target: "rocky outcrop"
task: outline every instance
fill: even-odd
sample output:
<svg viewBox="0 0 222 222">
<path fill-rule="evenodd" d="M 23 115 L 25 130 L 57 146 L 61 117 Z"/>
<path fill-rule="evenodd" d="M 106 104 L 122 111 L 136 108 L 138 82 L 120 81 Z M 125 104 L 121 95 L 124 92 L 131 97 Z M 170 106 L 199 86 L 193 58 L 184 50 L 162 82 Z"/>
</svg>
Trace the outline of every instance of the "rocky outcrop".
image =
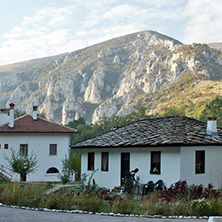
<svg viewBox="0 0 222 222">
<path fill-rule="evenodd" d="M 141 95 L 154 93 L 163 88 L 168 86 L 181 78 L 187 73 L 194 75 L 200 74 L 204 79 L 219 79 L 222 73 L 222 59 L 221 53 L 205 45 L 195 44 L 187 46 L 171 38 L 152 31 L 145 31 L 110 40 L 72 53 L 68 53 L 48 59 L 25 62 L 26 66 L 17 64 L 19 68 L 17 72 L 15 66 L 11 65 L 10 69 L 6 67 L 0 67 L 0 87 L 1 103 L 3 107 L 12 102 L 16 104 L 16 108 L 30 113 L 33 105 L 38 105 L 40 112 L 45 114 L 47 118 L 65 124 L 82 116 L 88 122 L 95 122 L 105 116 L 112 116 L 113 114 L 124 115 L 134 110 L 135 101 L 140 102 L 139 98 Z"/>
</svg>

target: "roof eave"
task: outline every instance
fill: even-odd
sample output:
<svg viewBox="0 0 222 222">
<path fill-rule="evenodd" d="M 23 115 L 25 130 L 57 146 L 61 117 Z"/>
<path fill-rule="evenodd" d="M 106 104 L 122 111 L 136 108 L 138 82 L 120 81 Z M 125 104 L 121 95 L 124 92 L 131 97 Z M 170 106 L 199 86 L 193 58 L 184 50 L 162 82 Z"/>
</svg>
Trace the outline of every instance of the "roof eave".
<svg viewBox="0 0 222 222">
<path fill-rule="evenodd" d="M 222 144 L 220 143 L 202 143 L 200 144 L 194 143 L 186 144 L 177 143 L 173 144 L 162 144 L 140 145 L 133 145 L 123 146 L 125 145 L 117 146 L 107 146 L 77 146 L 71 145 L 71 149 L 94 149 L 99 148 L 97 149 L 108 148 L 134 148 L 138 147 L 142 148 L 155 147 L 179 147 L 185 146 L 183 147 L 194 146 L 222 146 Z"/>
</svg>

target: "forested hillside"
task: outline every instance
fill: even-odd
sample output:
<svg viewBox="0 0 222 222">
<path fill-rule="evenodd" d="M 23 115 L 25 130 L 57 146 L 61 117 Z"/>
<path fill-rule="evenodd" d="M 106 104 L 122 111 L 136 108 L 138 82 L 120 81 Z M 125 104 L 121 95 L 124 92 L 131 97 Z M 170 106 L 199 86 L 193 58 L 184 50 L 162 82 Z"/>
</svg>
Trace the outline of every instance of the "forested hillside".
<svg viewBox="0 0 222 222">
<path fill-rule="evenodd" d="M 195 115 L 186 115 L 185 112 L 184 106 L 175 106 L 167 108 L 161 109 L 159 113 L 156 113 L 152 115 L 147 115 L 148 111 L 145 107 L 141 107 L 132 113 L 125 116 L 117 116 L 113 115 L 112 117 L 108 118 L 104 117 L 101 121 L 95 124 L 86 124 L 85 120 L 82 118 L 70 122 L 67 126 L 71 127 L 78 130 L 78 134 L 72 137 L 72 144 L 76 143 L 101 134 L 109 131 L 116 127 L 119 127 L 141 119 L 159 117 L 169 116 L 176 115 L 185 115 L 191 117 L 195 117 Z M 222 128 L 222 97 L 216 97 L 215 99 L 204 105 L 202 110 L 197 110 L 191 107 L 187 107 L 191 112 L 190 113 L 196 114 L 197 112 L 199 117 L 197 119 L 204 122 L 207 122 L 207 118 L 212 116 L 217 118 L 217 126 Z"/>
</svg>

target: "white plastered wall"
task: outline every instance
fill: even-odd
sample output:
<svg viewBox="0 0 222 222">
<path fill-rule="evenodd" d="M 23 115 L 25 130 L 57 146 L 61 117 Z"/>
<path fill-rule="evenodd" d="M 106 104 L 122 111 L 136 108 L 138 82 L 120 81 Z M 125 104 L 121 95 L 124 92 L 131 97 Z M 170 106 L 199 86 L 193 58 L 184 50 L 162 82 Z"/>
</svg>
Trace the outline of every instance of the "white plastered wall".
<svg viewBox="0 0 222 222">
<path fill-rule="evenodd" d="M 6 154 L 9 158 L 11 155 L 11 148 L 18 152 L 20 148 L 20 144 L 28 144 L 28 151 L 29 155 L 32 151 L 37 155 L 38 163 L 38 168 L 36 172 L 28 174 L 27 181 L 58 181 L 59 179 L 57 178 L 58 174 L 46 174 L 46 171 L 51 167 L 56 167 L 61 173 L 62 167 L 62 161 L 67 153 L 68 156 L 70 139 L 68 134 L 0 134 L 0 142 L 1 146 L 0 153 L 0 165 L 8 166 L 8 161 L 4 157 Z M 49 155 L 49 144 L 57 144 L 57 155 Z M 19 175 L 13 173 L 13 180 L 19 180 Z M 9 144 L 9 149 L 4 149 L 4 144 Z"/>
<path fill-rule="evenodd" d="M 143 148 L 118 148 L 88 149 L 82 149 L 82 158 L 81 173 L 83 174 L 85 173 L 90 176 L 93 171 L 87 171 L 88 157 L 88 152 L 95 152 L 95 169 L 99 170 L 94 174 L 94 178 L 97 184 L 108 188 L 112 188 L 120 185 L 120 175 L 121 171 L 120 167 L 121 163 L 121 152 L 130 152 L 130 170 L 137 168 L 139 168 L 139 172 L 135 175 L 140 177 L 140 184 L 144 184 L 151 180 L 156 183 L 161 178 L 167 187 L 176 182 L 180 179 L 180 147 L 154 147 L 156 148 L 148 147 L 150 148 L 145 147 Z M 161 175 L 156 175 L 150 174 L 150 151 L 161 151 Z M 109 152 L 109 171 L 105 172 L 101 171 L 101 152 Z"/>
<path fill-rule="evenodd" d="M 181 178 L 182 180 L 186 180 L 189 185 L 193 184 L 197 185 L 201 184 L 205 186 L 207 186 L 211 182 L 215 189 L 216 188 L 220 188 L 222 185 L 222 147 L 220 146 L 194 146 L 192 147 L 182 147 L 181 150 Z M 205 173 L 203 174 L 195 174 L 195 152 L 199 150 L 204 150 L 205 152 Z"/>
</svg>

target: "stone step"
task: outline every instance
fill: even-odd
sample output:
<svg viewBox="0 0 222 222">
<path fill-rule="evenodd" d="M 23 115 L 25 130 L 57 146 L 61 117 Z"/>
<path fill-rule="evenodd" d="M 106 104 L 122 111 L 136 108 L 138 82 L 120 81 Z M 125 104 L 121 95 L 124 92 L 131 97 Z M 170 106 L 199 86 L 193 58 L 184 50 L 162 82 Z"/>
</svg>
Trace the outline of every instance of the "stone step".
<svg viewBox="0 0 222 222">
<path fill-rule="evenodd" d="M 222 217 L 220 216 L 214 216 L 216 217 L 212 216 L 210 218 L 209 216 L 208 222 L 222 222 Z"/>
</svg>

